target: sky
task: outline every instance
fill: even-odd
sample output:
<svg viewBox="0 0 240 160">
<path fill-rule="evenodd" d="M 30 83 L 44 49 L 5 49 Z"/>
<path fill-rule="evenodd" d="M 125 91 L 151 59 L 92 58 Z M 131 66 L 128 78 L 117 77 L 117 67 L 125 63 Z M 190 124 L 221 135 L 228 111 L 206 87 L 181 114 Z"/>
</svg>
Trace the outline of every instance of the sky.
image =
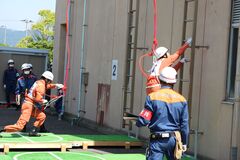
<svg viewBox="0 0 240 160">
<path fill-rule="evenodd" d="M 19 30 L 23 31 L 26 30 L 26 24 L 27 23 L 20 21 L 25 19 L 30 20 L 34 22 L 37 22 L 40 18 L 38 14 L 39 11 L 44 9 L 48 9 L 54 12 L 55 12 L 55 10 L 56 0 L 0 0 L 0 27 L 2 27 L 6 26 L 7 29 Z M 32 24 L 28 22 L 27 28 L 30 29 Z"/>
</svg>

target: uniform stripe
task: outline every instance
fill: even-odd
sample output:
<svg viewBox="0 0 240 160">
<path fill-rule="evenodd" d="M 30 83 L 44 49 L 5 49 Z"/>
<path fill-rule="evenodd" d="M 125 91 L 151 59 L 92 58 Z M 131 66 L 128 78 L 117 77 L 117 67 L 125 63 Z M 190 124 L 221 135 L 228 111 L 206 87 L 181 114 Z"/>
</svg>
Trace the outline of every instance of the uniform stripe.
<svg viewBox="0 0 240 160">
<path fill-rule="evenodd" d="M 156 92 L 154 92 L 149 95 L 151 100 L 156 100 L 165 102 L 170 103 L 185 102 L 186 102 L 186 99 L 182 96 L 176 92 L 170 89 L 162 89 Z"/>
</svg>

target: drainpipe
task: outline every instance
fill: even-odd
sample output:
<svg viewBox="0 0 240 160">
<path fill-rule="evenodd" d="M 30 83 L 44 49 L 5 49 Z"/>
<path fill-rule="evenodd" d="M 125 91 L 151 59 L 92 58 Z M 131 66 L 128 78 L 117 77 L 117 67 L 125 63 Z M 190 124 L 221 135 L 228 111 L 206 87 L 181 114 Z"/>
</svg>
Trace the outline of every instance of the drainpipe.
<svg viewBox="0 0 240 160">
<path fill-rule="evenodd" d="M 83 74 L 85 69 L 84 65 L 85 59 L 85 28 L 88 26 L 84 23 L 86 23 L 86 6 L 87 0 L 84 0 L 83 18 L 82 27 L 82 38 L 81 43 L 82 41 L 81 46 L 81 55 L 80 59 L 81 57 L 80 66 L 80 79 L 79 96 L 78 106 L 77 110 L 78 108 L 78 113 L 77 117 L 80 118 L 80 112 L 85 111 L 85 102 L 83 98 L 83 104 L 81 108 L 82 99 L 83 85 Z M 83 108 L 82 110 L 80 109 Z"/>
</svg>

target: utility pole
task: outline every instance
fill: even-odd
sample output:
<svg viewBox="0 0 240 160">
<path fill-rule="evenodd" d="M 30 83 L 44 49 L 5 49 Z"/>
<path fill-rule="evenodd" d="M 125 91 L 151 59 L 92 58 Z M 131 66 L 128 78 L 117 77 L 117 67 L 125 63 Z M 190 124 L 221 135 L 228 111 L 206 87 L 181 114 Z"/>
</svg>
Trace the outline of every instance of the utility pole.
<svg viewBox="0 0 240 160">
<path fill-rule="evenodd" d="M 24 20 L 19 20 L 21 21 L 25 23 L 26 23 L 25 30 L 25 35 L 27 38 L 28 34 L 27 32 L 28 30 L 28 23 L 33 23 L 33 21 L 28 19 L 22 19 Z"/>
<path fill-rule="evenodd" d="M 6 36 L 7 32 L 7 26 L 6 25 L 2 25 L 1 28 L 4 28 L 4 39 L 3 44 L 6 44 L 6 42 L 7 36 L 6 38 L 7 34 Z"/>
</svg>

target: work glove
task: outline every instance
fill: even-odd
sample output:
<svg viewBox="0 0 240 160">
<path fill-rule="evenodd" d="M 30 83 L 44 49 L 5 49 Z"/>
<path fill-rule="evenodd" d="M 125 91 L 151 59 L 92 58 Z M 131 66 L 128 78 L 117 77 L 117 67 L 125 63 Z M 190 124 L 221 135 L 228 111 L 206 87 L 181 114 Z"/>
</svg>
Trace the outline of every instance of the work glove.
<svg viewBox="0 0 240 160">
<path fill-rule="evenodd" d="M 187 145 L 182 145 L 182 151 L 185 152 L 187 151 Z"/>
<path fill-rule="evenodd" d="M 19 105 L 20 105 L 21 97 L 20 99 L 20 94 L 16 95 L 16 104 Z"/>
<path fill-rule="evenodd" d="M 180 60 L 181 63 L 185 63 L 190 62 L 190 59 L 189 58 L 185 58 L 185 57 Z"/>
<path fill-rule="evenodd" d="M 6 84 L 3 85 L 4 89 L 6 89 Z"/>
<path fill-rule="evenodd" d="M 42 101 L 43 105 L 45 105 L 49 102 L 47 101 L 49 100 L 43 99 L 43 103 Z"/>
<path fill-rule="evenodd" d="M 191 37 L 187 39 L 186 43 L 190 46 L 191 46 L 192 41 L 192 37 Z"/>
<path fill-rule="evenodd" d="M 59 89 L 61 89 L 65 86 L 62 84 L 56 84 L 56 87 Z"/>
</svg>

